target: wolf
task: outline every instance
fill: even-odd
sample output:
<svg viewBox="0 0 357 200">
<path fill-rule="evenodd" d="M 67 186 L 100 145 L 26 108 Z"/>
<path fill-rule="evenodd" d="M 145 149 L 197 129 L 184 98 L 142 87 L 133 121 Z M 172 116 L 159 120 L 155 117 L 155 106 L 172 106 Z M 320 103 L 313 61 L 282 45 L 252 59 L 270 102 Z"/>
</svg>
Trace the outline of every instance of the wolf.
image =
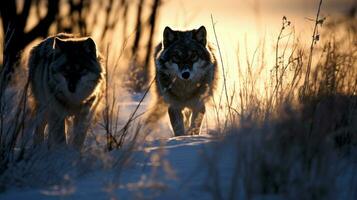
<svg viewBox="0 0 357 200">
<path fill-rule="evenodd" d="M 30 53 L 28 65 L 29 71 L 29 81 L 34 99 L 34 106 L 35 132 L 33 138 L 35 146 L 44 142 L 44 132 L 47 124 L 48 136 L 48 143 L 50 147 L 67 143 L 65 131 L 66 129 L 66 120 L 73 116 L 73 128 L 72 135 L 68 138 L 68 143 L 75 148 L 81 149 L 90 123 L 101 96 L 104 79 L 103 78 L 104 70 L 101 63 L 101 57 L 93 40 L 89 37 L 78 37 L 71 34 L 60 33 L 44 40 L 38 45 L 33 48 Z"/>
<path fill-rule="evenodd" d="M 207 43 L 207 32 L 205 27 L 201 26 L 200 28 L 191 30 L 183 31 L 172 30 L 169 26 L 165 28 L 163 34 L 163 41 L 157 46 L 154 54 L 155 68 L 155 95 L 157 99 L 153 110 L 147 120 L 148 125 L 154 122 L 168 112 L 170 120 L 175 136 L 188 135 L 199 135 L 203 118 L 206 111 L 205 104 L 213 94 L 217 80 L 217 63 L 216 58 L 213 52 L 213 48 Z"/>
</svg>

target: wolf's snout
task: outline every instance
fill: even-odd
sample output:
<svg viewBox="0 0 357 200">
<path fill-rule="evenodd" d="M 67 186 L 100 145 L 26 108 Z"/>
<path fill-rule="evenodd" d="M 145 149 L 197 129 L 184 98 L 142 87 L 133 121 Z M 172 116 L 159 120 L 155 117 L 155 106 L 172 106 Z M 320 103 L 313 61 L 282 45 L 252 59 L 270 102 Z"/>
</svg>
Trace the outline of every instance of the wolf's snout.
<svg viewBox="0 0 357 200">
<path fill-rule="evenodd" d="M 181 75 L 183 79 L 188 79 L 190 76 L 190 72 L 186 71 L 181 74 Z"/>
<path fill-rule="evenodd" d="M 76 88 L 76 85 L 72 83 L 69 83 L 68 86 L 68 90 L 72 93 L 74 93 Z"/>
</svg>

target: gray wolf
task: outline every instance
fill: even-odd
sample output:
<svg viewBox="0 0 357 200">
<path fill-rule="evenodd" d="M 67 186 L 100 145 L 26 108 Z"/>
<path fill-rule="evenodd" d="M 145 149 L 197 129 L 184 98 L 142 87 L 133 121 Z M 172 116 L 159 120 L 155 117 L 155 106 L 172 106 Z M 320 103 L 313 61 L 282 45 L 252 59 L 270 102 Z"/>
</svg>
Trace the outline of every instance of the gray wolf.
<svg viewBox="0 0 357 200">
<path fill-rule="evenodd" d="M 217 63 L 211 47 L 207 41 L 207 33 L 205 27 L 201 26 L 200 28 L 186 31 L 175 31 L 168 27 L 165 28 L 163 34 L 163 41 L 157 47 L 154 55 L 155 63 L 155 93 L 157 99 L 153 110 L 147 119 L 147 123 L 151 124 L 168 112 L 170 120 L 175 136 L 188 135 L 194 135 L 199 134 L 202 122 L 206 109 L 205 104 L 213 94 L 217 80 Z"/>
<path fill-rule="evenodd" d="M 48 130 L 48 143 L 50 147 L 60 144 L 66 144 L 66 120 L 73 115 L 73 130 L 68 140 L 70 145 L 78 149 L 81 149 L 90 123 L 101 96 L 101 88 L 103 81 L 103 70 L 100 57 L 93 40 L 88 37 L 77 37 L 71 34 L 60 33 L 44 40 L 38 45 L 31 50 L 28 64 L 29 70 L 29 81 L 34 98 L 34 118 L 36 121 L 35 125 L 34 142 L 35 145 L 41 144 L 44 139 L 44 133 L 46 125 Z"/>
</svg>

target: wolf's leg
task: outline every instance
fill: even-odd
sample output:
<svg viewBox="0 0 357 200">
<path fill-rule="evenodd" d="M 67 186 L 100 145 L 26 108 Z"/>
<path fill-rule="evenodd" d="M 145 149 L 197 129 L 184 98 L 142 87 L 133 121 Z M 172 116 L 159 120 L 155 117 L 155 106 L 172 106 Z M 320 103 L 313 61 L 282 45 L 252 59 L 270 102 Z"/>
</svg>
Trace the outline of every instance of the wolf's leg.
<svg viewBox="0 0 357 200">
<path fill-rule="evenodd" d="M 90 112 L 89 108 L 84 110 L 83 110 L 76 115 L 75 115 L 74 119 L 72 135 L 70 136 L 69 143 L 70 145 L 78 150 L 81 150 L 82 147 L 92 118 L 92 112 Z"/>
<path fill-rule="evenodd" d="M 189 128 L 190 126 L 190 121 L 191 123 L 190 119 L 192 114 L 192 110 L 190 109 L 185 109 L 184 112 L 184 124 L 185 130 Z"/>
<path fill-rule="evenodd" d="M 33 116 L 34 122 L 35 124 L 35 128 L 33 136 L 33 145 L 36 146 L 37 146 L 43 143 L 44 139 L 44 134 L 46 123 L 47 125 L 46 114 L 44 108 L 39 106 L 37 107 L 36 105 L 35 109 L 35 113 Z"/>
<path fill-rule="evenodd" d="M 171 124 L 175 134 L 175 136 L 180 136 L 184 135 L 184 124 L 182 110 L 181 108 L 177 108 L 170 106 L 168 109 L 169 116 Z"/>
<path fill-rule="evenodd" d="M 33 144 L 36 146 L 41 145 L 44 141 L 44 134 L 46 123 L 46 121 L 43 116 L 40 117 L 43 119 L 35 119 L 40 121 L 34 122 L 37 123 L 35 129 L 35 130 L 33 137 Z"/>
<path fill-rule="evenodd" d="M 87 132 L 89 128 L 90 124 L 93 120 L 95 113 L 96 108 L 99 104 L 99 99 L 95 97 L 93 97 L 83 105 L 80 111 L 76 114 L 74 118 L 73 129 L 72 133 L 70 136 L 69 143 L 70 145 L 80 151 L 82 147 L 86 137 Z"/>
<path fill-rule="evenodd" d="M 187 135 L 198 135 L 200 132 L 201 125 L 204 117 L 205 111 L 205 106 L 204 104 L 193 108 L 192 109 L 191 126 L 187 132 Z"/>
<path fill-rule="evenodd" d="M 51 147 L 56 146 L 54 145 L 65 144 L 66 143 L 65 132 L 65 116 L 52 112 L 49 113 L 48 127 L 48 131 L 49 135 L 48 140 L 50 148 Z"/>
</svg>

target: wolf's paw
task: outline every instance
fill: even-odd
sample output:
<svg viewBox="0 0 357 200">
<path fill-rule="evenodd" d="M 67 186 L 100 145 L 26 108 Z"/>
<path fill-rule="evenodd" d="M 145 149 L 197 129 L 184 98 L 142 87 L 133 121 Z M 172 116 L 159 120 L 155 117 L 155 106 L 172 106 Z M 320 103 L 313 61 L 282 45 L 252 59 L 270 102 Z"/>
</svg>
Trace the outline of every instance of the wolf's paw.
<svg viewBox="0 0 357 200">
<path fill-rule="evenodd" d="M 186 133 L 186 135 L 199 135 L 200 129 L 198 128 L 189 128 Z"/>
</svg>

